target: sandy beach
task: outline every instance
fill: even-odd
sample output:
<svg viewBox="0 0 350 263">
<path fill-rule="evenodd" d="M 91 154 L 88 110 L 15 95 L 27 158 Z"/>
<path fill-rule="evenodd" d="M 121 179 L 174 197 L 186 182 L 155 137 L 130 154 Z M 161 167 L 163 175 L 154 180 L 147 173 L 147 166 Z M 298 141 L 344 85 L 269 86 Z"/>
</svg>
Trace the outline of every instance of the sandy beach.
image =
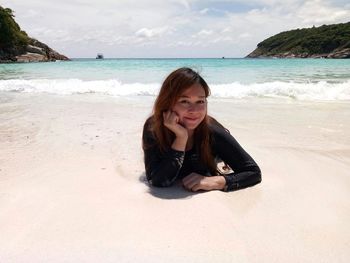
<svg viewBox="0 0 350 263">
<path fill-rule="evenodd" d="M 149 187 L 145 181 L 141 140 L 142 124 L 151 111 L 154 96 L 116 97 L 95 94 L 59 95 L 7 92 L 0 92 L 0 262 L 249 262 L 350 262 L 350 102 L 306 102 L 283 99 L 209 99 L 209 113 L 225 125 L 261 167 L 263 179 L 261 184 L 244 190 L 226 193 L 219 191 L 191 193 L 178 186 L 162 189 Z"/>
</svg>

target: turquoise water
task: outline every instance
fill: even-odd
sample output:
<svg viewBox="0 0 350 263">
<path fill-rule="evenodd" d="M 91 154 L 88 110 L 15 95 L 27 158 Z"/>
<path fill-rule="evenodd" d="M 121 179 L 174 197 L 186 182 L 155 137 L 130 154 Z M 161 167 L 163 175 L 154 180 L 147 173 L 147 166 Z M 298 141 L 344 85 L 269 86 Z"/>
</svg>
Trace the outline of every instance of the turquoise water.
<svg viewBox="0 0 350 263">
<path fill-rule="evenodd" d="M 150 83 L 159 82 L 170 72 L 179 67 L 185 66 L 192 67 L 200 71 L 205 79 L 212 84 L 221 84 L 235 82 L 245 83 L 243 84 L 277 81 L 313 82 L 317 81 L 342 82 L 350 80 L 350 60 L 305 59 L 107 59 L 103 60 L 89 59 L 74 59 L 73 61 L 65 62 L 37 63 L 15 64 L 4 64 L 0 65 L 0 79 L 69 79 L 96 80 L 117 79 L 124 83 Z"/>
<path fill-rule="evenodd" d="M 64 62 L 0 64 L 0 90 L 26 92 L 47 92 L 67 94 L 71 93 L 100 92 L 113 95 L 155 95 L 165 77 L 172 71 L 180 67 L 191 67 L 199 71 L 211 87 L 214 96 L 223 97 L 235 97 L 240 98 L 248 96 L 284 96 L 301 99 L 350 100 L 350 60 L 308 59 L 106 59 L 102 60 L 90 59 L 74 59 L 70 61 Z"/>
</svg>

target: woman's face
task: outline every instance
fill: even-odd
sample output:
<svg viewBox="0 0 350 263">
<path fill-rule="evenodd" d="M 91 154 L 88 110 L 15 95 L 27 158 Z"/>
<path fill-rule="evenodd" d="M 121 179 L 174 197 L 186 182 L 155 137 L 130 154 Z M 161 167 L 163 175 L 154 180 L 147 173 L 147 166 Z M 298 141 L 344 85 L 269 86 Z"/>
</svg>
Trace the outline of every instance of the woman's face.
<svg viewBox="0 0 350 263">
<path fill-rule="evenodd" d="M 207 103 L 204 88 L 199 84 L 194 84 L 184 91 L 180 96 L 172 109 L 179 117 L 179 123 L 184 126 L 188 130 L 193 130 L 202 122 L 206 115 L 207 111 Z"/>
</svg>

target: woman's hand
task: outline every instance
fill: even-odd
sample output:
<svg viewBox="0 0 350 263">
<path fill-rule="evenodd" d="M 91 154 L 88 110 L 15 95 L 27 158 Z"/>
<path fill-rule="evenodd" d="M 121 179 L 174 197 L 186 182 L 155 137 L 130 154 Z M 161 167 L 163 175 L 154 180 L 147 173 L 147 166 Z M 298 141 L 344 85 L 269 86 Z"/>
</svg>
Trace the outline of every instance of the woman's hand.
<svg viewBox="0 0 350 263">
<path fill-rule="evenodd" d="M 187 142 L 188 134 L 186 128 L 179 123 L 179 119 L 178 115 L 174 112 L 170 110 L 169 110 L 163 113 L 164 125 L 165 126 L 170 130 L 175 133 L 175 135 L 177 138 L 186 139 Z"/>
<path fill-rule="evenodd" d="M 207 190 L 221 190 L 225 188 L 226 182 L 225 178 L 222 176 L 204 176 L 196 173 L 192 173 L 182 179 L 183 185 L 186 189 L 190 191 Z"/>
</svg>

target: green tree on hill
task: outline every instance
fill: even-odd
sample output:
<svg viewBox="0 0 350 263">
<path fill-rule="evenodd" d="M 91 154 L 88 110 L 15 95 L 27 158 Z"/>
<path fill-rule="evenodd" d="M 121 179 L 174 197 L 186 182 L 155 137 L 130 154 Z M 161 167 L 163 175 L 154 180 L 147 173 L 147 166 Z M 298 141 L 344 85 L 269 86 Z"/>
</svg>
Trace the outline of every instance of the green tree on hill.
<svg viewBox="0 0 350 263">
<path fill-rule="evenodd" d="M 43 43 L 35 39 L 29 37 L 25 31 L 22 31 L 20 27 L 16 22 L 14 18 L 14 12 L 9 8 L 4 8 L 0 5 L 0 63 L 23 62 L 43 62 L 61 60 L 69 60 L 67 57 L 50 48 L 50 47 Z"/>
<path fill-rule="evenodd" d="M 4 8 L 0 6 L 0 51 L 16 50 L 24 47 L 28 44 L 29 38 L 25 31 L 22 31 L 17 23 L 13 20 L 14 15 L 12 10 L 8 8 Z"/>
<path fill-rule="evenodd" d="M 272 56 L 287 53 L 312 55 L 317 54 L 326 54 L 338 49 L 350 48 L 350 22 L 346 23 L 329 25 L 325 25 L 317 27 L 298 29 L 282 32 L 266 39 L 258 44 L 256 50 L 252 52 L 253 56 L 257 55 L 268 56 Z"/>
</svg>

